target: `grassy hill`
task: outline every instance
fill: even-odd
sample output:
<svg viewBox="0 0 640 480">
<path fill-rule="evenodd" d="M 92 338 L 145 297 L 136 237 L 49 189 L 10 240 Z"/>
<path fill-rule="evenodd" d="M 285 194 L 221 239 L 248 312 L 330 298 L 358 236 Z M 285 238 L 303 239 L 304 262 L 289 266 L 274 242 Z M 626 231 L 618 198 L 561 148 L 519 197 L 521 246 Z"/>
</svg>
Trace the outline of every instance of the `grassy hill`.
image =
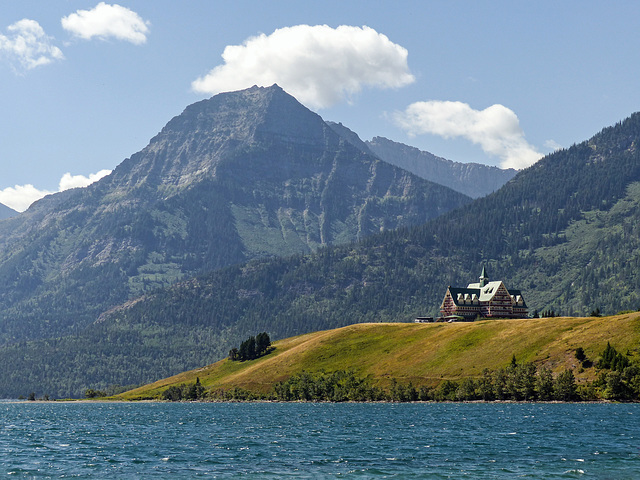
<svg viewBox="0 0 640 480">
<path fill-rule="evenodd" d="M 468 323 L 407 324 L 403 323 L 360 324 L 302 335 L 274 342 L 275 349 L 269 354 L 253 361 L 233 362 L 226 359 L 205 367 L 180 374 L 121 394 L 117 399 L 132 400 L 160 398 L 164 390 L 171 386 L 194 383 L 197 377 L 207 390 L 229 390 L 237 387 L 259 393 L 268 393 L 274 384 L 304 371 L 312 373 L 350 370 L 360 377 L 367 377 L 376 385 L 387 388 L 393 379 L 401 383 L 411 382 L 418 387 L 423 385 L 434 386 L 444 380 L 457 380 L 467 377 L 480 377 L 484 368 L 495 370 L 508 366 L 514 354 L 519 363 L 530 362 L 539 367 L 546 366 L 556 373 L 573 368 L 578 382 L 592 381 L 598 375 L 595 368 L 582 369 L 575 357 L 575 349 L 582 347 L 588 359 L 595 361 L 609 342 L 620 352 L 629 352 L 634 359 L 640 356 L 640 312 L 606 317 L 571 317 L 513 320 L 490 320 Z"/>
</svg>

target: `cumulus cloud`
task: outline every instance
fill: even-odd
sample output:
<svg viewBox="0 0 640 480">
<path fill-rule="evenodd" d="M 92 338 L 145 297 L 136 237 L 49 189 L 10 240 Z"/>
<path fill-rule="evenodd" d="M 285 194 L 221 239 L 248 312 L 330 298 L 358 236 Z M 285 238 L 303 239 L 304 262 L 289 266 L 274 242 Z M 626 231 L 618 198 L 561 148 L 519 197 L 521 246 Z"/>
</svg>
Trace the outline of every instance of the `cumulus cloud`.
<svg viewBox="0 0 640 480">
<path fill-rule="evenodd" d="M 552 139 L 545 141 L 545 147 L 549 150 L 553 152 L 557 151 L 562 149 L 564 147 L 562 145 Z"/>
<path fill-rule="evenodd" d="M 193 90 L 200 93 L 215 94 L 226 91 L 248 88 L 254 85 L 269 86 L 276 83 L 303 103 L 312 108 L 325 108 L 342 101 L 348 100 L 365 86 L 381 88 L 398 88 L 411 83 L 415 80 L 408 67 L 406 49 L 392 42 L 384 35 L 369 27 L 340 26 L 335 29 L 325 25 L 300 25 L 278 29 L 269 35 L 262 34 L 248 39 L 241 45 L 228 45 L 221 56 L 225 62 L 191 83 Z"/>
<path fill-rule="evenodd" d="M 7 27 L 8 34 L 7 36 L 0 34 L 0 55 L 5 56 L 15 67 L 19 66 L 21 69 L 28 70 L 51 63 L 56 60 L 60 60 L 64 58 L 62 51 L 52 43 L 52 37 L 46 35 L 44 30 L 37 21 L 29 19 L 23 19 Z"/>
<path fill-rule="evenodd" d="M 21 212 L 25 210 L 34 202 L 45 196 L 57 192 L 38 189 L 31 184 L 18 185 L 0 190 L 0 203 L 10 207 L 17 211 Z M 81 175 L 71 175 L 69 172 L 64 174 L 59 183 L 58 193 L 72 188 L 85 187 L 111 173 L 111 170 L 102 170 L 94 174 L 90 174 L 88 177 Z"/>
<path fill-rule="evenodd" d="M 410 135 L 432 134 L 448 138 L 463 137 L 480 146 L 486 153 L 501 158 L 501 168 L 510 168 L 521 169 L 531 165 L 541 158 L 542 154 L 526 141 L 524 133 L 519 124 L 519 119 L 513 111 L 499 104 L 493 105 L 481 111 L 472 109 L 469 105 L 461 102 L 441 101 L 414 102 L 403 112 L 396 112 L 394 116 L 395 122 Z"/>
<path fill-rule="evenodd" d="M 99 180 L 112 172 L 109 170 L 103 169 L 96 173 L 91 174 L 87 177 L 82 175 L 72 175 L 68 172 L 64 174 L 59 183 L 59 191 L 67 190 L 72 188 L 85 187 Z"/>
<path fill-rule="evenodd" d="M 115 38 L 115 39 L 128 41 L 134 44 L 142 44 L 146 42 L 149 29 L 149 22 L 144 20 L 134 11 L 116 4 L 111 5 L 101 1 L 97 6 L 90 10 L 79 10 L 61 19 L 62 27 L 75 36 L 88 40 L 97 37 L 101 39 Z"/>
<path fill-rule="evenodd" d="M 0 203 L 1 203 L 17 211 L 21 212 L 25 210 L 35 201 L 53 192 L 45 190 L 39 190 L 31 184 L 27 184 L 25 185 L 17 185 L 14 187 L 8 187 L 0 191 Z"/>
</svg>

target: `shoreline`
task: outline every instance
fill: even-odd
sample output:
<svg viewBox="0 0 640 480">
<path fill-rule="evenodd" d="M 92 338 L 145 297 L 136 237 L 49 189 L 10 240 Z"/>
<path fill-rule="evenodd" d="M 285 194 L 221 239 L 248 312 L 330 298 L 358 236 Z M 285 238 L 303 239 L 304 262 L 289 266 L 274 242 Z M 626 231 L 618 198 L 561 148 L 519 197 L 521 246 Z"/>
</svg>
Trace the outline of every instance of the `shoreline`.
<svg viewBox="0 0 640 480">
<path fill-rule="evenodd" d="M 127 400 L 117 399 L 112 400 L 106 399 L 75 399 L 31 400 L 7 399 L 0 401 L 0 403 L 11 404 L 60 404 L 64 403 L 95 404 L 241 404 L 325 404 L 387 404 L 391 405 L 414 404 L 532 404 L 548 405 L 557 404 L 638 404 L 640 400 L 619 401 L 609 400 L 562 401 L 558 400 L 542 401 L 491 400 L 493 401 L 478 400 L 456 401 L 446 400 L 442 401 L 428 400 L 406 401 L 342 401 L 342 402 L 303 400 L 284 401 L 280 400 L 206 400 L 174 401 L 158 399 Z"/>
</svg>

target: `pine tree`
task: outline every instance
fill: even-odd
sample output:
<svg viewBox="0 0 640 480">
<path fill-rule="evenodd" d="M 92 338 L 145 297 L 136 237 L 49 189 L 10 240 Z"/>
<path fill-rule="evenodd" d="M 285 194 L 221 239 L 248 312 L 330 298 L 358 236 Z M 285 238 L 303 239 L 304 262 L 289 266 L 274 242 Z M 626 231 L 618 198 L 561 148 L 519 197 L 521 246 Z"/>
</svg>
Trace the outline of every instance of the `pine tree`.
<svg viewBox="0 0 640 480">
<path fill-rule="evenodd" d="M 571 401 L 577 399 L 577 387 L 575 381 L 575 377 L 572 370 L 569 369 L 559 374 L 554 383 L 554 396 L 556 400 L 567 401 Z"/>
<path fill-rule="evenodd" d="M 257 356 L 264 354 L 271 345 L 270 337 L 266 332 L 262 332 L 257 335 L 255 339 L 256 343 L 255 347 Z"/>
<path fill-rule="evenodd" d="M 537 374 L 535 387 L 537 398 L 542 401 L 549 401 L 553 399 L 554 391 L 554 381 L 551 370 L 547 367 L 543 367 Z"/>
</svg>

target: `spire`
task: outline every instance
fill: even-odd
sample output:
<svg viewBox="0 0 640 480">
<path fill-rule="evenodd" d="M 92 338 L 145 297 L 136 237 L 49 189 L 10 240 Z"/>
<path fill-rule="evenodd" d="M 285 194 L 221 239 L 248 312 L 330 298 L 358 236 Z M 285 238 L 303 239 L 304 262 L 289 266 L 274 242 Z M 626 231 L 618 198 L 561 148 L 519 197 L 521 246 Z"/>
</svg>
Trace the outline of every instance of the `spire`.
<svg viewBox="0 0 640 480">
<path fill-rule="evenodd" d="M 480 283 L 479 281 L 480 288 L 484 287 L 488 282 L 489 281 L 489 277 L 486 271 L 486 267 L 483 265 L 482 271 L 480 277 L 479 276 Z"/>
</svg>

